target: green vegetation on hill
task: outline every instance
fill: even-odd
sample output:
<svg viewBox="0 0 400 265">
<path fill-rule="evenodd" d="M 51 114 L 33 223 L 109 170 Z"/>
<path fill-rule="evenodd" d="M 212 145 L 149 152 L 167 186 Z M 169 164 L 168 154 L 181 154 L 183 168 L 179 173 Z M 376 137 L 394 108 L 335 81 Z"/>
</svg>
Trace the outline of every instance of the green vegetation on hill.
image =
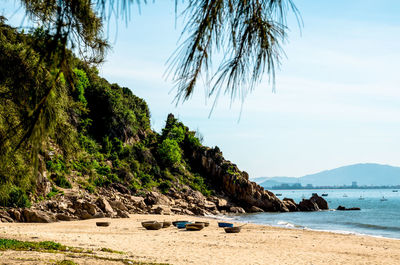
<svg viewBox="0 0 400 265">
<path fill-rule="evenodd" d="M 66 66 L 61 69 L 48 62 L 42 55 L 46 34 L 39 29 L 29 33 L 19 32 L 0 21 L 0 160 L 0 205 L 7 206 L 29 207 L 31 200 L 50 197 L 76 186 L 95 193 L 98 187 L 106 187 L 118 182 L 136 193 L 155 188 L 166 194 L 172 189 L 179 190 L 187 186 L 200 191 L 207 196 L 212 192 L 204 177 L 190 169 L 191 153 L 203 146 L 195 134 L 170 114 L 160 135 L 150 129 L 150 114 L 146 102 L 134 95 L 130 89 L 113 84 L 98 76 L 98 71 L 73 56 L 71 52 L 66 50 Z M 48 194 L 39 194 L 36 188 L 39 175 L 46 175 L 53 185 L 52 191 Z"/>
</svg>

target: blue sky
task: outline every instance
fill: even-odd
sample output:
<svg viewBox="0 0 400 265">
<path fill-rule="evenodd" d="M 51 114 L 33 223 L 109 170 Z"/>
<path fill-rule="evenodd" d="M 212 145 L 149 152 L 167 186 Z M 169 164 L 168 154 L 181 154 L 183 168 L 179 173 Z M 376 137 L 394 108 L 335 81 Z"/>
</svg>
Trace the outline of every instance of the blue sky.
<svg viewBox="0 0 400 265">
<path fill-rule="evenodd" d="M 240 116 L 241 102 L 237 102 L 231 106 L 228 96 L 220 99 L 210 118 L 208 118 L 213 101 L 205 98 L 204 87 L 200 86 L 190 100 L 177 106 L 172 102 L 175 96 L 171 80 L 165 77 L 166 62 L 177 46 L 182 26 L 181 18 L 175 23 L 174 0 L 158 1 L 142 6 L 140 16 L 135 7 L 127 27 L 121 22 L 117 27 L 111 22 L 107 31 L 113 46 L 107 57 L 107 62 L 100 67 L 100 73 L 110 81 L 131 88 L 133 92 L 147 101 L 151 111 L 152 127 L 160 132 L 168 113 L 173 113 L 193 130 L 198 129 L 204 136 L 206 145 L 213 146 L 218 145 L 226 157 L 254 177 L 267 176 L 299 176 L 354 163 L 372 162 L 400 166 L 400 76 L 399 72 L 400 52 L 399 48 L 400 40 L 400 1 L 347 0 L 327 1 L 295 0 L 304 21 L 304 28 L 300 31 L 293 17 L 289 18 L 289 41 L 283 46 L 286 53 L 276 77 L 276 93 L 272 93 L 267 77 L 246 100 Z M 7 16 L 13 8 L 13 1 L 9 0 L 0 11 Z M 16 14 L 11 22 L 21 21 L 20 15 Z"/>
</svg>

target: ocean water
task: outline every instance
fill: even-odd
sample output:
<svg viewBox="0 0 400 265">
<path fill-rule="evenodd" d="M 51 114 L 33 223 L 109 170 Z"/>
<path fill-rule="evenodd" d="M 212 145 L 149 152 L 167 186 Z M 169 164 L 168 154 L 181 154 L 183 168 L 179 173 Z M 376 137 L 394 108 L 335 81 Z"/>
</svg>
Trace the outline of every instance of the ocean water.
<svg viewBox="0 0 400 265">
<path fill-rule="evenodd" d="M 327 189 L 325 190 L 272 190 L 276 194 L 281 193 L 280 199 L 286 197 L 294 199 L 298 203 L 303 197 L 310 198 L 313 192 L 321 196 L 324 192 L 328 194 L 325 198 L 328 202 L 330 209 L 335 209 L 340 205 L 347 207 L 360 207 L 362 211 L 338 211 L 334 210 L 313 212 L 270 213 L 261 213 L 241 215 L 233 217 L 234 221 L 247 222 L 292 228 L 320 230 L 347 233 L 361 234 L 400 239 L 400 191 L 394 192 L 390 189 L 349 189 L 331 190 Z M 388 200 L 381 201 L 383 197 Z"/>
</svg>

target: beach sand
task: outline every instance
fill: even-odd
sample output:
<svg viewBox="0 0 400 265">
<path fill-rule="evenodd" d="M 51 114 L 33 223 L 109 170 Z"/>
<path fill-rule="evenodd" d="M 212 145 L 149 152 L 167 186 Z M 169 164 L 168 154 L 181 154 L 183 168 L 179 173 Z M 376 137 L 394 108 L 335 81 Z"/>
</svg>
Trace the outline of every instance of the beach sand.
<svg viewBox="0 0 400 265">
<path fill-rule="evenodd" d="M 123 264 L 119 259 L 129 259 L 139 261 L 175 264 L 326 264 L 400 264 L 400 240 L 388 239 L 365 236 L 341 234 L 326 232 L 280 228 L 250 224 L 245 225 L 240 234 L 226 234 L 222 228 L 217 227 L 217 220 L 191 216 L 145 215 L 131 215 L 130 219 L 95 219 L 82 221 L 62 222 L 46 224 L 10 223 L 1 223 L 0 228 L 1 237 L 31 241 L 39 241 L 50 240 L 70 246 L 94 250 L 94 255 L 98 255 L 101 259 L 74 255 L 8 251 L 0 252 L 0 264 L 50 264 L 56 260 L 68 259 L 74 261 L 78 264 Z M 198 232 L 179 230 L 172 226 L 168 228 L 155 231 L 147 231 L 141 227 L 141 221 L 150 220 L 169 221 L 182 220 L 199 221 L 207 219 L 211 225 Z M 100 247 L 124 252 L 124 254 L 99 252 Z M 96 221 L 110 221 L 111 225 L 107 227 L 99 227 L 95 225 Z"/>
</svg>

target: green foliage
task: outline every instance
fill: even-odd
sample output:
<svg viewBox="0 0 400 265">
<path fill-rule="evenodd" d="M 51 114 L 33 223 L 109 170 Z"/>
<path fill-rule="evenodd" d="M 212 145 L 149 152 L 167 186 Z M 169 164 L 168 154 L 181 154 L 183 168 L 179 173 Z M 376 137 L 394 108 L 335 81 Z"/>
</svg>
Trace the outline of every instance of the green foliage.
<svg viewBox="0 0 400 265">
<path fill-rule="evenodd" d="M 161 182 L 158 187 L 159 187 L 159 190 L 164 194 L 168 193 L 168 192 L 171 188 L 173 186 L 171 182 L 168 180 L 164 180 L 166 181 Z"/>
<path fill-rule="evenodd" d="M 200 141 L 195 135 L 195 133 L 191 132 L 189 132 L 186 136 L 187 142 L 189 143 L 190 147 L 190 148 L 195 150 L 202 146 Z"/>
<path fill-rule="evenodd" d="M 181 155 L 181 150 L 179 145 L 175 140 L 167 138 L 158 146 L 158 152 L 163 163 L 167 165 L 171 165 L 171 166 L 180 162 L 182 154 Z"/>
<path fill-rule="evenodd" d="M 204 178 L 197 174 L 195 174 L 195 175 L 189 184 L 189 186 L 193 189 L 200 191 L 200 192 L 204 194 L 202 195 L 209 196 L 211 195 L 211 191 L 209 190 L 207 186 L 204 182 Z"/>
<path fill-rule="evenodd" d="M 65 192 L 61 191 L 55 187 L 53 186 L 51 190 L 51 191 L 45 196 L 49 199 L 59 194 L 65 194 L 63 193 Z"/>
<path fill-rule="evenodd" d="M 26 241 L 22 241 L 10 239 L 0 239 L 0 250 L 4 251 L 7 250 L 31 251 L 41 251 L 45 250 L 62 251 L 66 251 L 67 247 L 58 243 L 57 243 L 50 241 L 32 242 Z"/>
<path fill-rule="evenodd" d="M 47 161 L 46 164 L 47 171 L 48 170 L 52 172 L 62 172 L 66 170 L 66 166 L 64 161 L 62 157 L 61 156 L 57 156 L 55 159 Z"/>
<path fill-rule="evenodd" d="M 167 137 L 174 140 L 178 143 L 182 143 L 185 138 L 185 131 L 183 127 L 181 126 L 174 126 L 168 134 L 168 136 Z"/>
<path fill-rule="evenodd" d="M 30 207 L 31 205 L 30 201 L 28 197 L 22 189 L 18 187 L 14 186 L 12 186 L 9 192 L 9 196 L 7 202 L 5 206 L 10 207 Z"/>
<path fill-rule="evenodd" d="M 63 174 L 56 172 L 58 173 L 53 173 L 50 177 L 58 187 L 64 188 L 68 188 L 68 189 L 72 188 L 72 187 L 71 183 L 67 180 Z"/>
<path fill-rule="evenodd" d="M 84 95 L 85 94 L 85 90 L 89 85 L 89 81 L 86 75 L 85 71 L 76 68 L 72 71 L 74 72 L 76 77 L 75 84 L 75 96 L 79 102 L 83 103 L 85 106 L 87 103 L 87 101 Z"/>
</svg>

